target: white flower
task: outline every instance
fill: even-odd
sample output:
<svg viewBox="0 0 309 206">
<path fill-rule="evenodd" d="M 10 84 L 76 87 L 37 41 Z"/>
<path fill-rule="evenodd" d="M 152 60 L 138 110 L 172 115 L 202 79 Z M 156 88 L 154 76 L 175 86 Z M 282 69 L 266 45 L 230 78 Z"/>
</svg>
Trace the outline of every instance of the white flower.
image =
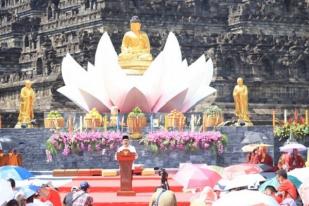
<svg viewBox="0 0 309 206">
<path fill-rule="evenodd" d="M 57 90 L 85 110 L 88 111 L 95 107 L 100 113 L 109 112 L 112 106 L 117 106 L 123 114 L 129 112 L 136 106 L 141 108 L 143 112 L 170 112 L 173 108 L 183 112 L 187 111 L 200 101 L 217 91 L 209 85 L 213 75 L 213 64 L 210 58 L 206 63 L 204 54 L 192 64 L 189 67 L 186 60 L 182 61 L 181 51 L 177 39 L 173 33 L 169 34 L 167 41 L 163 50 L 154 60 L 142 76 L 127 76 L 125 72 L 118 64 L 118 56 L 107 33 L 104 33 L 98 45 L 95 58 L 95 65 L 88 63 L 87 71 L 82 68 L 68 53 L 62 63 L 62 75 L 65 85 Z"/>
</svg>

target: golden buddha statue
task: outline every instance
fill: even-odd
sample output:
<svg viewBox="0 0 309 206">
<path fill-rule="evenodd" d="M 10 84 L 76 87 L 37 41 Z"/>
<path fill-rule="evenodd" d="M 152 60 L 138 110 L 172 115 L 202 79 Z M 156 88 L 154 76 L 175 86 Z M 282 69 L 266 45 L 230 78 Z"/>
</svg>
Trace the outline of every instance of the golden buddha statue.
<svg viewBox="0 0 309 206">
<path fill-rule="evenodd" d="M 242 78 L 238 78 L 237 80 L 237 84 L 234 88 L 233 92 L 233 96 L 235 105 L 235 114 L 238 119 L 238 121 L 244 121 L 247 126 L 253 125 L 252 124 L 248 115 L 248 91 L 247 86 L 243 84 L 243 80 Z"/>
<path fill-rule="evenodd" d="M 121 52 L 118 59 L 120 66 L 125 70 L 127 74 L 142 75 L 152 62 L 153 58 L 150 52 L 150 45 L 148 37 L 146 33 L 141 30 L 141 24 L 140 20 L 138 16 L 133 16 L 130 21 L 130 25 L 131 31 L 126 32 L 123 38 L 121 48 Z"/>
<path fill-rule="evenodd" d="M 31 127 L 30 122 L 34 119 L 33 104 L 34 106 L 35 97 L 35 93 L 33 89 L 31 88 L 32 84 L 30 80 L 26 80 L 25 82 L 25 86 L 21 89 L 20 96 L 20 109 L 18 118 L 18 122 L 16 126 L 17 127 L 21 127 L 22 124 L 27 125 L 27 127 Z"/>
</svg>

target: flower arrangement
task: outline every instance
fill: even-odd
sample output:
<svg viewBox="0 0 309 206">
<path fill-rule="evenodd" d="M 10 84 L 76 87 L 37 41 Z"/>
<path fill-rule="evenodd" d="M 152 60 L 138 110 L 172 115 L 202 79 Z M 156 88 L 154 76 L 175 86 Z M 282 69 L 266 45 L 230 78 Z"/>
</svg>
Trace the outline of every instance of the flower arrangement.
<svg viewBox="0 0 309 206">
<path fill-rule="evenodd" d="M 146 145 L 152 152 L 156 153 L 160 151 L 175 150 L 175 149 L 194 152 L 200 150 L 205 150 L 211 148 L 216 150 L 214 151 L 220 154 L 224 152 L 224 146 L 227 142 L 227 136 L 218 131 L 196 132 L 167 132 L 161 131 L 163 132 L 156 132 L 148 134 L 148 136 L 141 140 L 141 143 Z"/>
<path fill-rule="evenodd" d="M 290 137 L 290 135 L 297 139 L 301 139 L 307 136 L 309 136 L 309 124 L 306 124 L 304 118 L 302 117 L 298 118 L 297 116 L 293 118 L 291 118 L 286 122 L 288 123 L 282 124 L 282 123 L 274 128 L 274 135 L 275 137 L 279 137 L 281 139 L 286 139 Z"/>
<path fill-rule="evenodd" d="M 46 149 L 51 155 L 55 155 L 59 152 L 66 156 L 73 153 L 77 153 L 85 151 L 102 151 L 103 149 L 110 150 L 116 149 L 117 145 L 121 144 L 122 138 L 122 134 L 117 132 L 98 132 L 94 131 L 92 132 L 87 132 L 65 133 L 61 132 L 55 133 L 49 138 L 47 142 Z"/>
<path fill-rule="evenodd" d="M 208 116 L 213 117 L 221 116 L 222 114 L 222 109 L 220 108 L 216 105 L 211 105 L 207 107 L 204 114 Z"/>
<path fill-rule="evenodd" d="M 135 139 L 140 138 L 142 133 L 142 129 L 147 125 L 147 120 L 145 115 L 139 107 L 136 107 L 128 114 L 127 123 L 130 135 L 131 134 L 132 134 L 131 137 Z"/>
<path fill-rule="evenodd" d="M 47 118 L 44 119 L 44 124 L 45 128 L 60 128 L 64 127 L 64 119 L 60 112 L 53 110 L 48 113 Z"/>
<path fill-rule="evenodd" d="M 84 123 L 86 128 L 93 128 L 100 127 L 102 124 L 103 120 L 102 115 L 98 112 L 96 108 L 92 108 L 89 112 L 90 113 L 87 113 L 84 119 Z"/>
<path fill-rule="evenodd" d="M 223 116 L 222 109 L 220 108 L 216 105 L 211 105 L 207 107 L 203 115 L 203 126 L 204 128 L 217 126 L 218 125 L 223 122 Z"/>
</svg>

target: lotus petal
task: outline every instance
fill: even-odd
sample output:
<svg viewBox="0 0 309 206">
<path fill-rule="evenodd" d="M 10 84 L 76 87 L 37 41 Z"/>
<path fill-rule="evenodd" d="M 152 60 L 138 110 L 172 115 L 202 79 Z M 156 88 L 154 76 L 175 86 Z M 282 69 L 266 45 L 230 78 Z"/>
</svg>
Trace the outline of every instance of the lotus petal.
<svg viewBox="0 0 309 206">
<path fill-rule="evenodd" d="M 213 88 L 208 86 L 211 80 L 213 72 L 213 64 L 210 58 L 207 62 L 206 64 L 205 60 L 205 56 L 203 54 L 199 59 L 189 66 L 190 76 L 187 77 L 190 78 L 189 89 L 186 97 L 184 101 L 183 106 L 181 111 L 186 112 L 201 100 L 217 91 Z"/>
<path fill-rule="evenodd" d="M 177 40 L 174 34 L 170 33 L 167 39 L 167 41 L 163 51 L 163 55 L 164 59 L 163 65 L 165 69 L 165 72 L 163 78 L 160 83 L 161 87 L 161 97 L 153 108 L 153 111 L 156 112 L 161 111 L 161 108 L 165 106 L 167 102 L 173 99 L 174 97 L 183 92 L 188 88 L 188 83 L 189 82 L 185 81 L 186 77 L 186 72 L 184 67 L 187 64 L 183 64 L 181 58 L 181 53 L 179 45 Z"/>
<path fill-rule="evenodd" d="M 64 86 L 56 90 L 68 98 L 77 105 L 81 108 L 87 111 L 89 111 L 90 110 L 87 104 L 82 95 L 81 95 L 79 90 L 75 87 Z"/>
<path fill-rule="evenodd" d="M 77 86 L 81 84 L 81 83 L 85 81 L 85 79 L 84 79 L 87 74 L 87 73 L 72 57 L 69 53 L 67 53 L 62 62 L 62 77 L 64 81 L 65 85 L 72 85 Z"/>
<path fill-rule="evenodd" d="M 107 32 L 104 32 L 98 44 L 95 56 L 95 65 L 97 69 L 103 70 L 107 70 L 107 71 L 114 68 L 118 65 L 118 57 L 110 38 Z"/>
<path fill-rule="evenodd" d="M 151 108 L 155 107 L 154 106 L 158 101 L 161 95 L 161 90 L 159 89 L 160 87 L 159 85 L 162 79 L 164 71 L 165 68 L 161 65 L 163 65 L 163 55 L 164 54 L 160 53 L 159 54 L 154 60 L 141 78 L 137 78 L 141 80 L 139 81 L 135 80 L 137 83 L 137 87 L 146 97 Z"/>
<path fill-rule="evenodd" d="M 123 113 L 127 113 L 133 110 L 134 107 L 139 106 L 142 111 L 149 112 L 151 111 L 147 99 L 142 92 L 140 92 L 137 88 L 133 87 L 130 91 L 127 92 L 127 94 L 124 99 L 123 104 L 119 104 L 117 105 L 121 112 Z"/>
<path fill-rule="evenodd" d="M 86 103 L 89 109 L 88 111 L 92 109 L 92 108 L 96 108 L 97 110 L 98 111 L 102 113 L 109 112 L 110 110 L 110 108 L 106 107 L 100 100 L 91 94 L 86 91 L 82 89 L 79 89 L 80 93 L 84 99 L 84 100 Z"/>
<path fill-rule="evenodd" d="M 183 102 L 186 96 L 188 89 L 185 89 L 185 90 L 178 94 L 167 102 L 166 104 L 161 107 L 159 111 L 162 112 L 169 112 L 173 110 L 174 109 L 178 110 L 176 111 L 181 111 L 183 104 Z"/>
<path fill-rule="evenodd" d="M 100 71 L 96 70 L 94 66 L 90 63 L 88 63 L 88 80 L 86 81 L 84 81 L 83 88 L 86 91 L 93 96 L 94 96 L 106 107 L 110 110 L 113 105 L 111 102 L 105 87 L 104 81 L 102 81 L 103 77 L 103 75 Z M 100 88 L 99 90 L 97 89 Z"/>
</svg>

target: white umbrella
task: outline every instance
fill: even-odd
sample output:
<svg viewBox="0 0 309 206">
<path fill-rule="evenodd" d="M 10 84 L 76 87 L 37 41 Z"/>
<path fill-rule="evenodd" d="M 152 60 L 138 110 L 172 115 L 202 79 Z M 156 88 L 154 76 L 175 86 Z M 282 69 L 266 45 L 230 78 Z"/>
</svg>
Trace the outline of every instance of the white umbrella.
<svg viewBox="0 0 309 206">
<path fill-rule="evenodd" d="M 298 190 L 299 192 L 299 194 L 304 205 L 309 205 L 309 177 L 308 179 L 304 181 L 304 182 L 300 187 Z"/>
<path fill-rule="evenodd" d="M 299 151 L 306 151 L 307 149 L 304 145 L 297 143 L 287 143 L 289 144 L 285 144 L 285 145 L 280 147 L 280 151 L 283 152 L 291 152 L 294 150 L 292 149 L 297 149 Z"/>
<path fill-rule="evenodd" d="M 298 168 L 294 169 L 289 172 L 288 173 L 288 174 L 293 176 L 297 178 L 302 182 L 306 182 L 304 181 L 309 180 L 309 167 L 305 167 L 307 168 Z"/>
<path fill-rule="evenodd" d="M 255 205 L 262 206 L 279 206 L 275 199 L 260 192 L 258 191 L 242 190 L 240 191 L 234 191 L 227 194 L 223 196 L 218 200 L 214 202 L 213 206 L 229 206 L 233 205 L 242 206 L 257 206 Z"/>
<path fill-rule="evenodd" d="M 7 180 L 1 180 L 0 178 L 0 186 L 1 184 L 0 191 L 0 205 L 2 205 L 8 201 L 14 198 L 14 197 L 13 191 L 10 184 Z"/>
<path fill-rule="evenodd" d="M 244 175 L 238 176 L 233 179 L 229 181 L 224 189 L 226 190 L 230 190 L 236 188 L 244 187 L 255 186 L 258 188 L 260 182 L 265 181 L 265 179 L 262 175 L 258 174 L 247 174 L 249 175 Z"/>
</svg>

